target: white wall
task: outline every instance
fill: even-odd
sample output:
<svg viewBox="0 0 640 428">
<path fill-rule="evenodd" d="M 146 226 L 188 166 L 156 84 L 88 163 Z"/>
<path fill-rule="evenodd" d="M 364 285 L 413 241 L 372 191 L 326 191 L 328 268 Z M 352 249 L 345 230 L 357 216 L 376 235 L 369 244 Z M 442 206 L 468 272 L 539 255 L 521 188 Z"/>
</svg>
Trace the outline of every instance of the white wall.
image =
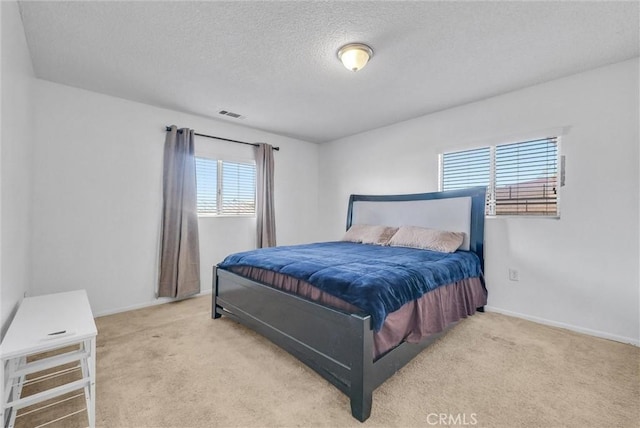
<svg viewBox="0 0 640 428">
<path fill-rule="evenodd" d="M 639 344 L 639 185 L 638 162 L 639 150 L 638 59 L 598 69 L 335 141 L 320 147 L 320 199 L 325 239 L 339 238 L 344 232 L 347 201 L 349 193 L 404 193 L 436 191 L 438 183 L 438 154 L 443 151 L 511 141 L 543 134 L 550 129 L 565 128 L 561 150 L 566 157 L 567 185 L 561 189 L 561 220 L 521 218 L 488 219 L 486 226 L 486 275 L 490 307 L 494 310 L 622 341 Z M 520 282 L 510 282 L 507 276 L 509 266 L 519 268 Z"/>
<path fill-rule="evenodd" d="M 32 86 L 34 74 L 18 8 L 17 2 L 4 2 L 0 3 L 1 17 L 1 97 L 0 194 L 0 234 L 1 238 L 0 259 L 0 297 L 1 327 L 0 336 L 3 337 L 16 309 L 24 294 L 29 289 L 30 271 L 30 201 L 32 158 Z"/>
<path fill-rule="evenodd" d="M 275 155 L 276 226 L 278 242 L 283 245 L 317 240 L 318 145 L 266 133 L 233 124 L 175 112 L 37 79 L 34 87 L 36 124 L 35 128 L 33 214 L 33 295 L 83 288 L 87 289 L 94 314 L 103 314 L 153 303 L 157 276 L 157 255 L 161 202 L 162 158 L 166 124 L 192 128 L 201 133 L 246 141 L 261 141 L 282 147 Z M 253 248 L 255 244 L 255 218 L 200 218 L 202 290 L 211 289 L 211 267 L 232 252 Z M 226 151 L 233 144 L 197 137 L 196 150 Z"/>
</svg>

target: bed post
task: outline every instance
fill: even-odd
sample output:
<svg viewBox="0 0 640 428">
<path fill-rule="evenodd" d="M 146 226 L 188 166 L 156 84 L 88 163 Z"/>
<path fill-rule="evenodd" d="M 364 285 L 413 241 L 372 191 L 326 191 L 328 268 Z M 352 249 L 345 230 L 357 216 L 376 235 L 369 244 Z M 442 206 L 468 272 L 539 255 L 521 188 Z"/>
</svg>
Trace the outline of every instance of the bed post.
<svg viewBox="0 0 640 428">
<path fill-rule="evenodd" d="M 350 375 L 351 379 L 349 392 L 351 409 L 353 417 L 362 422 L 369 418 L 372 407 L 372 395 L 374 387 L 373 382 L 373 333 L 371 329 L 371 320 L 370 316 L 363 317 L 353 314 L 351 315 L 351 330 L 355 334 L 351 342 L 353 348 Z"/>
<path fill-rule="evenodd" d="M 212 287 L 212 318 L 215 319 L 221 318 L 222 315 L 218 313 L 217 308 L 218 285 L 217 269 L 216 265 L 213 266 Z"/>
</svg>

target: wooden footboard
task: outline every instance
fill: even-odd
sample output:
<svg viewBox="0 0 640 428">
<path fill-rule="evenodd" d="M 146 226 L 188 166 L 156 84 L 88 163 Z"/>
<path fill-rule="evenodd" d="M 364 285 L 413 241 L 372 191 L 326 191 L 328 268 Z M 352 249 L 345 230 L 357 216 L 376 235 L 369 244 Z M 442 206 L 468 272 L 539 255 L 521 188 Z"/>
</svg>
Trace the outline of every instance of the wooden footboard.
<svg viewBox="0 0 640 428">
<path fill-rule="evenodd" d="M 217 318 L 223 315 L 243 324 L 267 338 L 294 356 L 314 370 L 350 397 L 353 416 L 361 421 L 367 420 L 371 412 L 372 394 L 374 388 L 373 363 L 373 333 L 371 329 L 370 316 L 361 314 L 351 314 L 325 307 L 239 276 L 224 270 L 214 268 L 214 286 L 212 316 Z"/>
<path fill-rule="evenodd" d="M 370 416 L 372 405 L 372 395 L 374 390 L 449 329 L 429 337 L 419 344 L 403 343 L 374 362 L 373 333 L 370 316 L 363 314 L 352 314 L 329 308 L 214 267 L 213 278 L 212 318 L 218 318 L 224 315 L 254 330 L 297 358 L 325 378 L 349 397 L 353 417 L 363 422 Z"/>
</svg>

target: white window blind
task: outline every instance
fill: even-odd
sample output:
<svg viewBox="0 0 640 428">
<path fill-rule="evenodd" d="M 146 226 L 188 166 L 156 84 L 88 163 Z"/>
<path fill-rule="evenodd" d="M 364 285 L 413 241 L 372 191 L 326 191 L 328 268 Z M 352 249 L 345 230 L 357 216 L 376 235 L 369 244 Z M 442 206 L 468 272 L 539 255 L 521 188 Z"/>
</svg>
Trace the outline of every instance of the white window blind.
<svg viewBox="0 0 640 428">
<path fill-rule="evenodd" d="M 470 150 L 441 154 L 440 190 L 451 190 L 477 186 L 487 186 L 487 203 L 486 214 L 494 215 L 559 216 L 558 199 L 558 142 L 556 137 L 494 146 Z"/>
<path fill-rule="evenodd" d="M 442 159 L 442 190 L 449 190 L 459 189 L 477 186 L 489 186 L 490 182 L 491 158 L 491 152 L 489 147 L 451 153 L 444 153 Z"/>
<path fill-rule="evenodd" d="M 558 215 L 557 198 L 557 190 L 558 182 L 557 178 L 558 166 L 557 143 L 555 138 L 495 146 L 495 215 L 533 215 L 554 216 Z"/>
<path fill-rule="evenodd" d="M 196 157 L 197 201 L 198 214 L 207 215 L 255 215 L 256 175 L 255 164 L 250 163 L 234 162 Z"/>
<path fill-rule="evenodd" d="M 239 163 L 223 161 L 222 168 L 221 213 L 228 215 L 251 215 L 255 214 L 256 174 L 255 164 Z"/>
<path fill-rule="evenodd" d="M 218 161 L 211 159 L 196 157 L 196 169 L 197 191 L 197 210 L 198 214 L 218 214 L 217 198 L 218 192 L 218 180 L 217 169 Z"/>
</svg>

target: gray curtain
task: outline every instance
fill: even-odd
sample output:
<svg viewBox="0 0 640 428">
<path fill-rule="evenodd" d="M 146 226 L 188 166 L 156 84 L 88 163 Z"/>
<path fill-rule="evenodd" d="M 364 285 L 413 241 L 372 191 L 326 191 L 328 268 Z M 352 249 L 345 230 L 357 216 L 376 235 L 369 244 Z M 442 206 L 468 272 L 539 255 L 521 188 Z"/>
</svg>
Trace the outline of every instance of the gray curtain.
<svg viewBox="0 0 640 428">
<path fill-rule="evenodd" d="M 183 298 L 200 292 L 200 265 L 196 196 L 196 178 L 194 148 L 194 131 L 185 128 L 180 130 L 172 125 L 166 136 L 164 154 L 163 197 L 159 280 L 158 297 L 166 297 Z"/>
<path fill-rule="evenodd" d="M 259 143 L 256 149 L 256 163 L 257 185 L 256 209 L 257 225 L 257 248 L 269 247 L 276 246 L 275 212 L 274 207 L 274 167 L 273 148 L 270 144 Z"/>
</svg>

